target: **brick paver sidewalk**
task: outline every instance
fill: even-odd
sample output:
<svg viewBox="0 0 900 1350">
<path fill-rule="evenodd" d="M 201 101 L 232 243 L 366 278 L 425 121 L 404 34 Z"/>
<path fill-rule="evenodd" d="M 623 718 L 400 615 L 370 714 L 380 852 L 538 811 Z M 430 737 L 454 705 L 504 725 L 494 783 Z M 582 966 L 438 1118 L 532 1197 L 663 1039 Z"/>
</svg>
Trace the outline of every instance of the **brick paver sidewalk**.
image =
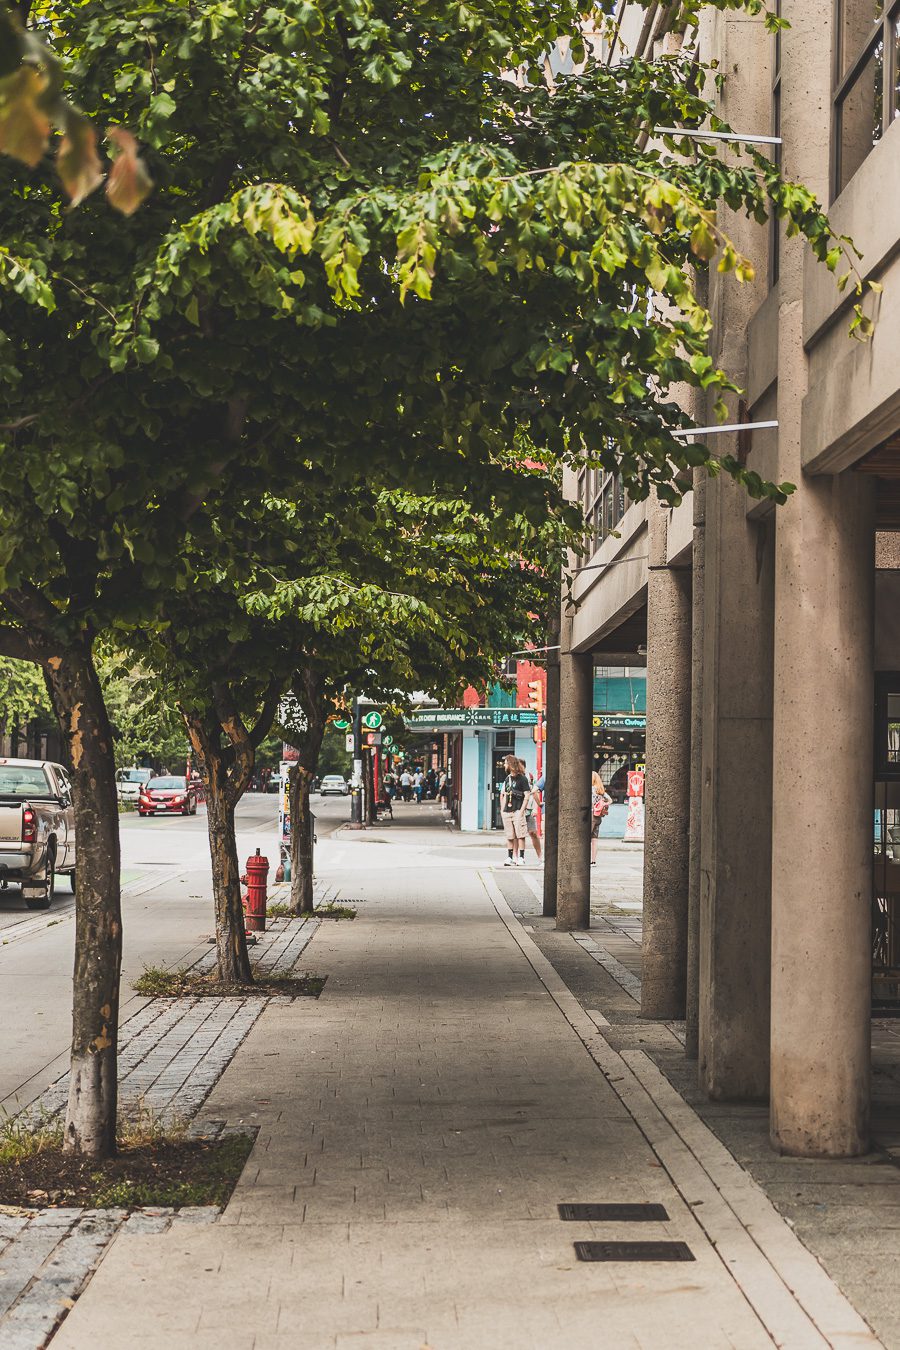
<svg viewBox="0 0 900 1350">
<path fill-rule="evenodd" d="M 789 1348 L 878 1344 L 824 1276 L 815 1293 L 839 1333 L 826 1339 L 761 1254 L 685 1145 L 673 1137 L 644 1087 L 606 1042 L 588 1052 L 595 1029 L 521 930 L 489 879 L 440 859 L 398 871 L 393 849 L 353 841 L 352 883 L 339 898 L 363 900 L 355 921 L 321 926 L 304 957 L 305 968 L 329 978 L 321 999 L 267 1007 L 208 1101 L 203 1114 L 260 1125 L 256 1147 L 223 1219 L 211 1226 L 144 1236 L 123 1230 L 54 1342 L 54 1350 L 94 1350 L 98 1346 L 209 1350 L 503 1350 L 554 1350 L 772 1346 L 772 1337 L 727 1263 L 733 1258 L 769 1300 Z M 580 1263 L 573 1244 L 581 1239 L 681 1241 L 689 1245 L 691 1263 Z M 665 1223 L 562 1222 L 557 1207 L 561 1202 L 655 1202 L 666 1207 Z M 692 1210 L 701 1203 L 720 1208 L 734 1258 L 719 1253 Z M 802 1261 L 791 1272 L 792 1287 L 808 1277 Z M 785 1225 L 782 1248 L 792 1258 L 791 1235 Z"/>
</svg>

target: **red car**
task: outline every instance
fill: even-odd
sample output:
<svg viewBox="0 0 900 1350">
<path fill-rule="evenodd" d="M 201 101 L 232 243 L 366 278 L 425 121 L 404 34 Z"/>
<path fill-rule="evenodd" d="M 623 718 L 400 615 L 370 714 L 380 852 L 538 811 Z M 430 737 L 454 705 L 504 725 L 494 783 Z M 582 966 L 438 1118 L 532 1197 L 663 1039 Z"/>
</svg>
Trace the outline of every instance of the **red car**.
<svg viewBox="0 0 900 1350">
<path fill-rule="evenodd" d="M 139 816 L 167 814 L 195 815 L 197 811 L 197 786 L 192 780 L 190 784 L 184 776 L 153 777 L 141 788 L 138 803 Z"/>
</svg>

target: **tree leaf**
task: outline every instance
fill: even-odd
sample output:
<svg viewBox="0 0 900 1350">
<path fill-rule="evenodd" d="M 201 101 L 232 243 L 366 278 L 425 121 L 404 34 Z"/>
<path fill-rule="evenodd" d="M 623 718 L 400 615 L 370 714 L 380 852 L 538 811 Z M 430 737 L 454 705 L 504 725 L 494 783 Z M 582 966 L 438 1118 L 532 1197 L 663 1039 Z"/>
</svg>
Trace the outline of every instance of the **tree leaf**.
<svg viewBox="0 0 900 1350">
<path fill-rule="evenodd" d="M 153 184 L 145 164 L 138 154 L 138 144 L 134 136 L 124 127 L 114 126 L 107 129 L 107 138 L 118 148 L 106 184 L 106 196 L 112 206 L 126 216 L 131 216 L 146 199 L 152 190 Z"/>
<path fill-rule="evenodd" d="M 62 138 L 57 156 L 57 169 L 64 188 L 70 198 L 72 208 L 76 207 L 102 183 L 104 177 L 97 149 L 97 137 L 93 125 L 82 114 L 69 110 L 66 121 L 66 133 Z"/>
<path fill-rule="evenodd" d="M 39 163 L 47 148 L 51 129 L 49 117 L 37 104 L 47 85 L 47 77 L 31 63 L 20 67 L 15 73 L 0 80 L 0 151 L 34 168 Z"/>
</svg>

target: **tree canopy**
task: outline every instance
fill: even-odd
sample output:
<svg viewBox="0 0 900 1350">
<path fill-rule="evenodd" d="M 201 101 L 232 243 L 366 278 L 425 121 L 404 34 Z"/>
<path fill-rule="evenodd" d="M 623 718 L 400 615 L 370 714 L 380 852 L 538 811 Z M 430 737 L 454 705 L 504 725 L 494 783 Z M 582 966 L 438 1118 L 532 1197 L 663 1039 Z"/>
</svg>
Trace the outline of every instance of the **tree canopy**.
<svg viewBox="0 0 900 1350">
<path fill-rule="evenodd" d="M 154 631 L 179 599 L 207 591 L 213 614 L 231 609 L 234 586 L 249 578 L 263 611 L 303 617 L 303 605 L 331 605 L 330 641 L 337 641 L 339 611 L 391 588 L 344 577 L 320 557 L 321 575 L 294 566 L 322 515 L 287 565 L 269 554 L 270 503 L 315 500 L 318 486 L 352 503 L 332 528 L 366 540 L 356 490 L 408 495 L 416 512 L 431 498 L 460 503 L 496 536 L 514 523 L 524 559 L 552 520 L 558 539 L 579 527 L 558 498 L 560 464 L 617 467 L 631 495 L 678 496 L 681 470 L 718 461 L 675 434 L 686 422 L 668 392 L 682 382 L 723 394 L 731 385 L 706 352 L 710 321 L 692 286 L 692 272 L 714 265 L 747 278 L 752 268 L 720 230 L 721 204 L 761 219 L 773 209 L 836 271 L 845 254 L 812 196 L 748 147 L 739 159 L 682 139 L 647 140 L 658 124 L 695 127 L 715 116 L 701 95 L 704 72 L 686 60 L 587 67 L 547 88 L 540 59 L 562 36 L 583 47 L 579 0 L 140 0 L 27 0 L 0 10 L 0 486 L 0 655 L 42 663 L 72 757 L 80 859 L 70 1144 L 97 1152 L 114 1146 L 114 1046 L 121 933 L 112 731 L 93 652 L 99 634 Z M 438 671 L 448 652 L 475 663 L 482 614 L 463 587 L 447 629 L 415 630 L 420 653 Z M 723 463 L 753 493 L 782 500 L 790 485 L 768 484 L 734 460 Z M 230 532 L 222 597 L 209 583 Z M 761 12 L 760 0 L 706 0 L 717 7 Z M 424 611 L 404 601 L 409 628 Z M 687 0 L 688 23 L 705 0 Z"/>
</svg>

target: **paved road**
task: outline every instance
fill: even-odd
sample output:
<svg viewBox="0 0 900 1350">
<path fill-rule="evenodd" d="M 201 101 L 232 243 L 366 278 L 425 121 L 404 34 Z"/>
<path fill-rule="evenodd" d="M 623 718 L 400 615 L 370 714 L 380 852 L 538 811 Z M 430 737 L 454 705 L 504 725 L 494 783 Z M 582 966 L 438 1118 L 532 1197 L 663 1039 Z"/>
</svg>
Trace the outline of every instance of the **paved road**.
<svg viewBox="0 0 900 1350">
<path fill-rule="evenodd" d="M 0 1110 L 12 1111 L 32 1100 L 66 1068 L 70 1033 L 74 901 L 63 878 L 51 912 L 32 914 L 14 887 L 0 894 L 0 1041 Z M 127 1017 L 144 1002 L 131 991 L 131 982 L 146 965 L 178 965 L 207 944 L 213 928 L 210 873 L 205 807 L 194 817 L 140 819 L 135 813 L 121 816 L 124 948 L 121 1017 Z M 238 806 L 238 850 L 242 859 L 259 847 L 275 863 L 278 796 L 249 794 Z M 314 802 L 323 864 L 326 868 L 330 833 L 346 820 L 349 808 L 345 798 Z"/>
</svg>

